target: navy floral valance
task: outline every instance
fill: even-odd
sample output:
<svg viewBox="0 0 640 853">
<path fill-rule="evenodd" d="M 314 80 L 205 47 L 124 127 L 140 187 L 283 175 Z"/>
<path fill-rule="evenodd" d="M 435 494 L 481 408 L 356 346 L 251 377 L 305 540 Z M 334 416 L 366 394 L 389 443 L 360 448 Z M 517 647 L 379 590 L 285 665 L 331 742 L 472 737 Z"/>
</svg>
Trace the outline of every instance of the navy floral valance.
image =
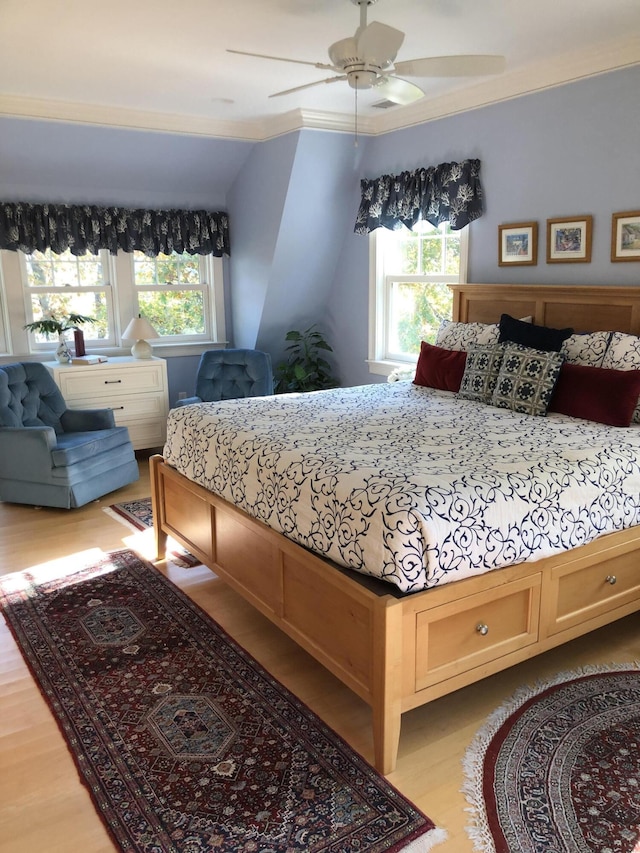
<svg viewBox="0 0 640 853">
<path fill-rule="evenodd" d="M 362 197 L 354 231 L 359 234 L 366 234 L 381 226 L 394 231 L 404 225 L 412 231 L 420 220 L 425 220 L 436 227 L 443 222 L 449 222 L 452 230 L 459 230 L 483 214 L 483 197 L 479 174 L 480 170 L 480 159 L 469 159 L 458 163 L 453 162 L 394 175 L 385 175 L 373 180 L 362 179 L 361 183 Z"/>
<path fill-rule="evenodd" d="M 61 253 L 69 249 L 73 255 L 95 254 L 104 249 L 115 255 L 120 250 L 127 252 L 141 251 L 150 257 L 174 252 L 195 255 L 212 255 L 219 257 L 229 253 L 229 231 L 227 214 L 219 212 L 180 210 L 150 210 L 80 205 L 13 203 L 0 203 L 0 249 L 29 253 L 50 249 L 55 253 Z"/>
</svg>

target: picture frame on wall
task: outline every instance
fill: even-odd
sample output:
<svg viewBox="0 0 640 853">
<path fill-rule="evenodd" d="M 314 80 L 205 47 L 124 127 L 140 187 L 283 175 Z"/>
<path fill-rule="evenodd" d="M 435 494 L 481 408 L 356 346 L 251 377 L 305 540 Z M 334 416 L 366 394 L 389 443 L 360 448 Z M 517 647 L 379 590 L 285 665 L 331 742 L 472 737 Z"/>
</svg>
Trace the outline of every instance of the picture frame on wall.
<svg viewBox="0 0 640 853">
<path fill-rule="evenodd" d="M 528 265 L 537 265 L 537 254 L 538 222 L 524 222 L 499 225 L 499 239 L 498 262 L 499 266 Z"/>
<path fill-rule="evenodd" d="M 591 215 L 547 219 L 547 263 L 591 262 L 591 254 L 593 219 Z"/>
<path fill-rule="evenodd" d="M 640 211 L 628 211 L 613 214 L 612 219 L 611 254 L 611 261 L 640 261 Z"/>
</svg>

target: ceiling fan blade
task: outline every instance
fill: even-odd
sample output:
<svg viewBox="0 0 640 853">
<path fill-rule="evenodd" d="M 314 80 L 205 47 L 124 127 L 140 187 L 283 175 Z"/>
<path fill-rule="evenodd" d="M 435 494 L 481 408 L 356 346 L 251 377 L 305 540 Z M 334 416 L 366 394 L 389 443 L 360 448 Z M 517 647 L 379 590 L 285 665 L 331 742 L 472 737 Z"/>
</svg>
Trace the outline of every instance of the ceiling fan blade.
<svg viewBox="0 0 640 853">
<path fill-rule="evenodd" d="M 331 45 L 328 50 L 329 57 L 334 67 L 335 66 L 341 67 L 345 64 L 357 61 L 358 54 L 357 41 L 353 36 L 340 40 Z"/>
<path fill-rule="evenodd" d="M 322 84 L 346 80 L 348 78 L 344 75 L 328 78 L 310 83 L 298 86 L 285 90 L 269 95 L 269 98 L 277 97 L 290 94 Z"/>
<path fill-rule="evenodd" d="M 422 89 L 407 80 L 393 76 L 387 76 L 382 78 L 375 84 L 374 88 L 380 91 L 383 96 L 388 100 L 401 105 L 406 105 L 424 97 L 424 93 Z"/>
<path fill-rule="evenodd" d="M 392 63 L 405 38 L 404 33 L 380 22 L 372 22 L 363 29 L 357 37 L 357 54 L 359 58 L 369 64 L 376 65 L 383 68 Z"/>
<path fill-rule="evenodd" d="M 506 63 L 505 57 L 493 55 L 454 55 L 448 56 L 433 57 L 397 62 L 394 70 L 403 75 L 423 77 L 439 77 L 480 76 L 503 73 Z"/>
<path fill-rule="evenodd" d="M 332 65 L 325 63 L 305 61 L 294 59 L 255 53 L 245 51 L 230 49 L 225 51 L 235 54 L 265 59 L 306 65 L 327 70 L 340 70 L 338 69 L 334 69 Z"/>
</svg>

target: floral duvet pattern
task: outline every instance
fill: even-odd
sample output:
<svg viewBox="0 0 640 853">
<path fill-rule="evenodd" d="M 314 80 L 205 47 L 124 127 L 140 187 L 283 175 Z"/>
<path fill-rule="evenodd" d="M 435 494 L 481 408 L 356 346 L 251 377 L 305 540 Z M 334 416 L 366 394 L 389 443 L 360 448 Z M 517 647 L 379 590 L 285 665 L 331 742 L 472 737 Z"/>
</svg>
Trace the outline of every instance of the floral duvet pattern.
<svg viewBox="0 0 640 853">
<path fill-rule="evenodd" d="M 403 382 L 317 392 L 199 404 L 170 411 L 164 460 L 181 473 L 302 545 L 338 563 L 392 583 L 407 593 L 516 563 L 535 560 L 584 544 L 603 534 L 640 524 L 640 427 L 616 428 L 555 414 L 544 417 L 525 415 Z"/>
</svg>

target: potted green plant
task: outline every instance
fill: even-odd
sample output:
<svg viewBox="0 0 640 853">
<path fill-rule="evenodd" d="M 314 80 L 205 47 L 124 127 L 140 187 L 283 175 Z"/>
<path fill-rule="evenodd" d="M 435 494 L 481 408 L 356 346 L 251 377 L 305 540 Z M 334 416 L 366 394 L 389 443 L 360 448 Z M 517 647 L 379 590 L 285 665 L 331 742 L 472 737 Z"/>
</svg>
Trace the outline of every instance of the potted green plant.
<svg viewBox="0 0 640 853">
<path fill-rule="evenodd" d="M 291 330 L 286 335 L 286 340 L 292 342 L 284 351 L 289 353 L 286 361 L 280 362 L 276 368 L 276 393 L 303 392 L 327 389 L 336 387 L 338 383 L 332 374 L 331 364 L 323 357 L 322 352 L 333 352 L 332 348 L 327 342 L 321 332 L 316 331 L 315 324 L 303 331 Z"/>
<path fill-rule="evenodd" d="M 55 354 L 56 360 L 61 363 L 68 363 L 71 359 L 71 353 L 64 335 L 65 332 L 74 329 L 78 329 L 83 323 L 94 322 L 94 318 L 76 313 L 70 313 L 69 315 L 60 317 L 52 314 L 48 316 L 32 322 L 23 326 L 26 330 L 49 335 L 54 334 L 58 334 L 58 345 Z"/>
</svg>

